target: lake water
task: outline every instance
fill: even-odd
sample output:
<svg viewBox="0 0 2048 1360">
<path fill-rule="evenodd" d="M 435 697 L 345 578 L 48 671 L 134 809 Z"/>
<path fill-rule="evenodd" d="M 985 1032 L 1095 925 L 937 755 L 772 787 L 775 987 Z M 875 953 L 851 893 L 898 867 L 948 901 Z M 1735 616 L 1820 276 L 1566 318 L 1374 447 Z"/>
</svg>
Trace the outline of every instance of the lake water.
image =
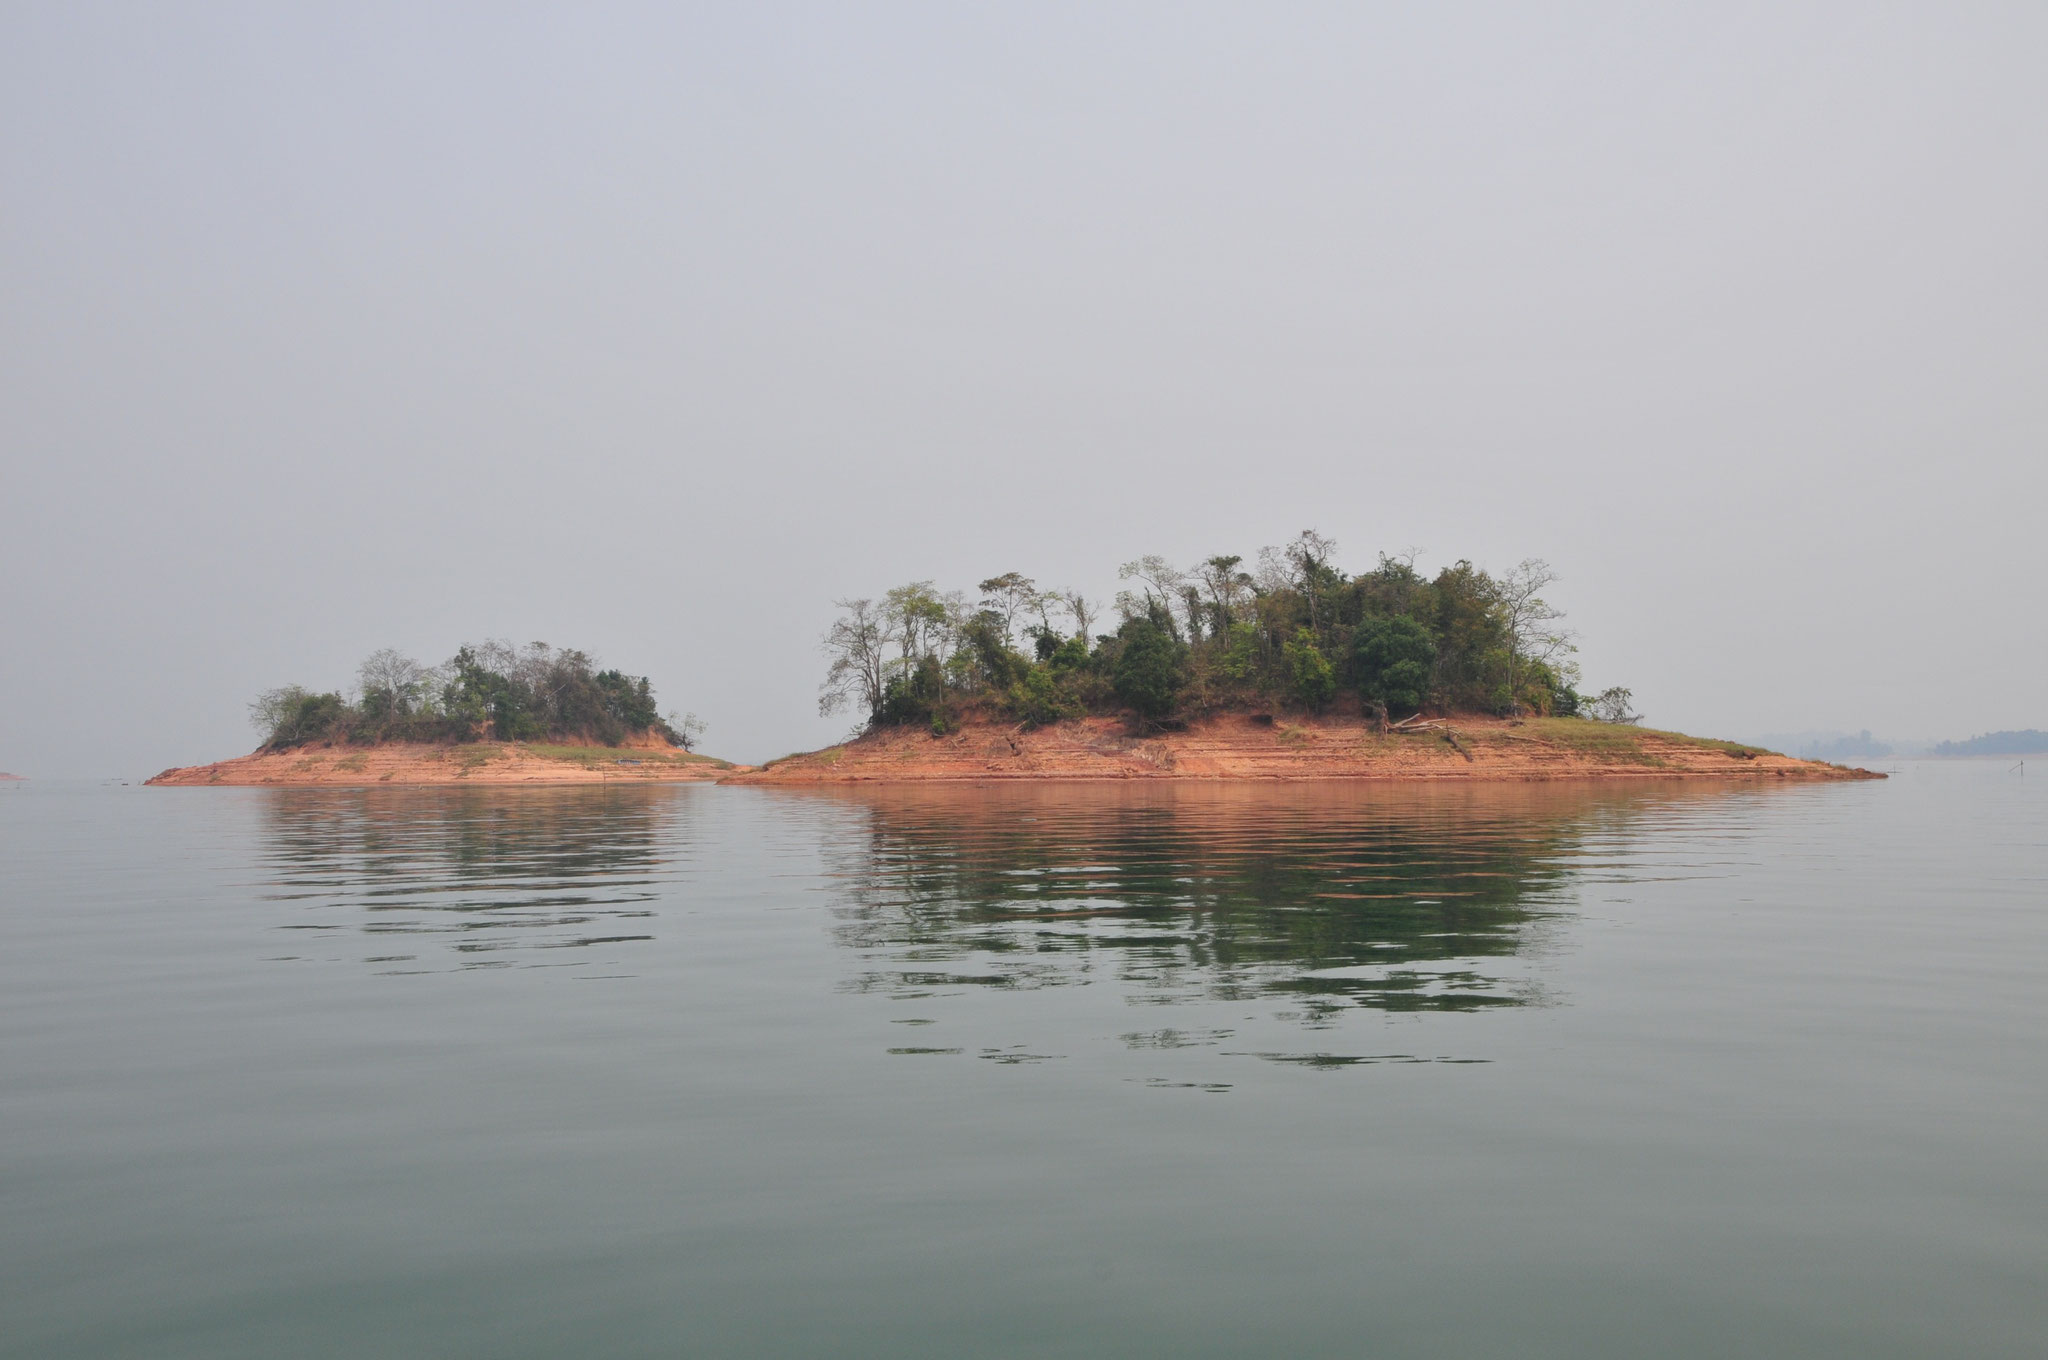
<svg viewBox="0 0 2048 1360">
<path fill-rule="evenodd" d="M 2010 1356 L 2042 1354 L 2048 1319 L 2048 780 L 1992 765 L 1918 763 L 1886 783 L 1796 787 L 1607 786 L 921 789 L 843 794 L 707 787 L 542 790 L 163 790 L 100 785 L 0 787 L 0 1355 L 28 1357 L 699 1356 Z"/>
</svg>

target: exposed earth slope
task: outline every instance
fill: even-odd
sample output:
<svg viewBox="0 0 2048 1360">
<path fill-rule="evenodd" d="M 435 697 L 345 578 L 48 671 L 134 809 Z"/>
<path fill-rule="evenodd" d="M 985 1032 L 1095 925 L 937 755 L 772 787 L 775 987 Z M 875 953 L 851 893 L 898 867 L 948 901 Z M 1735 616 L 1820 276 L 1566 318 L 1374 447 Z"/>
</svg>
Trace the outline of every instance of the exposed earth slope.
<svg viewBox="0 0 2048 1360">
<path fill-rule="evenodd" d="M 1028 779 L 1161 779 L 1286 780 L 1323 778 L 1536 780 L 1623 777 L 1691 777 L 1826 780 L 1882 778 L 1867 771 L 1788 757 L 1739 744 L 1574 719 L 1455 717 L 1380 735 L 1355 718 L 1291 719 L 1229 713 L 1189 724 L 1185 729 L 1138 736 L 1122 718 L 1085 717 L 1028 732 L 1002 722 L 973 721 L 942 737 L 914 728 L 884 728 L 838 746 L 774 761 L 756 770 L 732 772 L 723 783 L 797 784 L 881 781 Z"/>
<path fill-rule="evenodd" d="M 667 782 L 710 780 L 744 767 L 662 745 L 609 747 L 477 742 L 454 745 L 387 743 L 369 746 L 312 744 L 282 751 L 265 751 L 211 764 L 166 770 L 146 782 L 152 785 L 187 786 L 429 784 L 568 784 L 612 781 Z"/>
</svg>

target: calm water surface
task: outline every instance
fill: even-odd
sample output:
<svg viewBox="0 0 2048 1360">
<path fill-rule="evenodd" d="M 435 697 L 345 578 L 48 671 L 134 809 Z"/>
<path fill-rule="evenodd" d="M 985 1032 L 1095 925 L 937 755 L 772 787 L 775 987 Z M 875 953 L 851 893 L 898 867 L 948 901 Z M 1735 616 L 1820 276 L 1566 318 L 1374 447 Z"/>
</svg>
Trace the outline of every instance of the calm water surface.
<svg viewBox="0 0 2048 1360">
<path fill-rule="evenodd" d="M 2048 1297 L 2048 784 L 1989 765 L 1923 763 L 1882 784 L 1737 790 L 1684 787 L 963 789 L 841 794 L 694 787 L 611 790 L 179 790 L 30 784 L 0 795 L 0 1354 L 23 1357 L 532 1356 L 2016 1356 L 2042 1353 Z"/>
</svg>

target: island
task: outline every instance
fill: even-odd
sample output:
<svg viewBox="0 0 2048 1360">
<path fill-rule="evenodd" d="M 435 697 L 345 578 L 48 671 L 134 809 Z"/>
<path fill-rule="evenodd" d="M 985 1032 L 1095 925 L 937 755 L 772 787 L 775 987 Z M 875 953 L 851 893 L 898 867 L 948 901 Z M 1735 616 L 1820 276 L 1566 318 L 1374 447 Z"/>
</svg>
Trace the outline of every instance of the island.
<svg viewBox="0 0 2048 1360">
<path fill-rule="evenodd" d="M 1878 773 L 1645 727 L 1625 686 L 1582 693 L 1573 637 L 1544 595 L 1558 575 L 1533 558 L 1495 575 L 1462 560 L 1425 577 L 1410 555 L 1380 555 L 1373 569 L 1352 575 L 1335 565 L 1335 543 L 1309 530 L 1290 543 L 1246 558 L 1217 554 L 1185 569 L 1152 555 L 1123 566 L 1113 628 L 1097 631 L 1098 610 L 1078 591 L 1045 589 L 1016 571 L 982 580 L 973 595 L 916 581 L 876 597 L 843 599 L 822 644 L 829 660 L 819 709 L 856 714 L 858 733 L 843 743 L 723 775 L 722 782 L 752 784 L 1018 779 L 1507 779 L 1610 778 L 1869 779 Z"/>
<path fill-rule="evenodd" d="M 363 661 L 352 696 L 289 685 L 266 692 L 249 705 L 252 719 L 264 736 L 256 752 L 233 759 L 163 771 L 146 783 L 163 786 L 433 784 L 538 784 L 703 781 L 744 769 L 693 750 L 705 726 L 693 715 L 661 714 L 648 679 L 598 667 L 586 652 L 534 643 L 522 649 L 494 641 L 460 648 L 447 663 L 433 668 L 388 648 Z"/>
</svg>

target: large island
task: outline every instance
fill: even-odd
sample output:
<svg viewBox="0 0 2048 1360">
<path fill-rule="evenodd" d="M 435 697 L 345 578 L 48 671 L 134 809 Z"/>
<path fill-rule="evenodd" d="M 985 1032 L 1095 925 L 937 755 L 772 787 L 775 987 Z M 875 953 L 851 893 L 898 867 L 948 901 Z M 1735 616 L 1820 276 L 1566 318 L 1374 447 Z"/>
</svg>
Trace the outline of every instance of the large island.
<svg viewBox="0 0 2048 1360">
<path fill-rule="evenodd" d="M 1425 577 L 1408 557 L 1380 556 L 1373 569 L 1353 575 L 1337 568 L 1331 541 L 1307 531 L 1254 559 L 1219 554 L 1182 569 L 1155 555 L 1125 564 L 1112 627 L 1097 631 L 1098 611 L 1080 592 L 1045 590 L 1016 571 L 982 580 L 972 594 L 912 581 L 877 598 L 845 599 L 824 641 L 829 663 L 820 709 L 861 715 L 854 740 L 726 776 L 729 782 L 775 784 L 998 779 L 1482 779 L 1629 778 L 1858 779 L 1871 773 L 1641 726 L 1626 687 L 1581 693 L 1573 639 L 1543 596 L 1556 574 L 1534 559 L 1495 575 L 1462 560 Z"/>
</svg>

